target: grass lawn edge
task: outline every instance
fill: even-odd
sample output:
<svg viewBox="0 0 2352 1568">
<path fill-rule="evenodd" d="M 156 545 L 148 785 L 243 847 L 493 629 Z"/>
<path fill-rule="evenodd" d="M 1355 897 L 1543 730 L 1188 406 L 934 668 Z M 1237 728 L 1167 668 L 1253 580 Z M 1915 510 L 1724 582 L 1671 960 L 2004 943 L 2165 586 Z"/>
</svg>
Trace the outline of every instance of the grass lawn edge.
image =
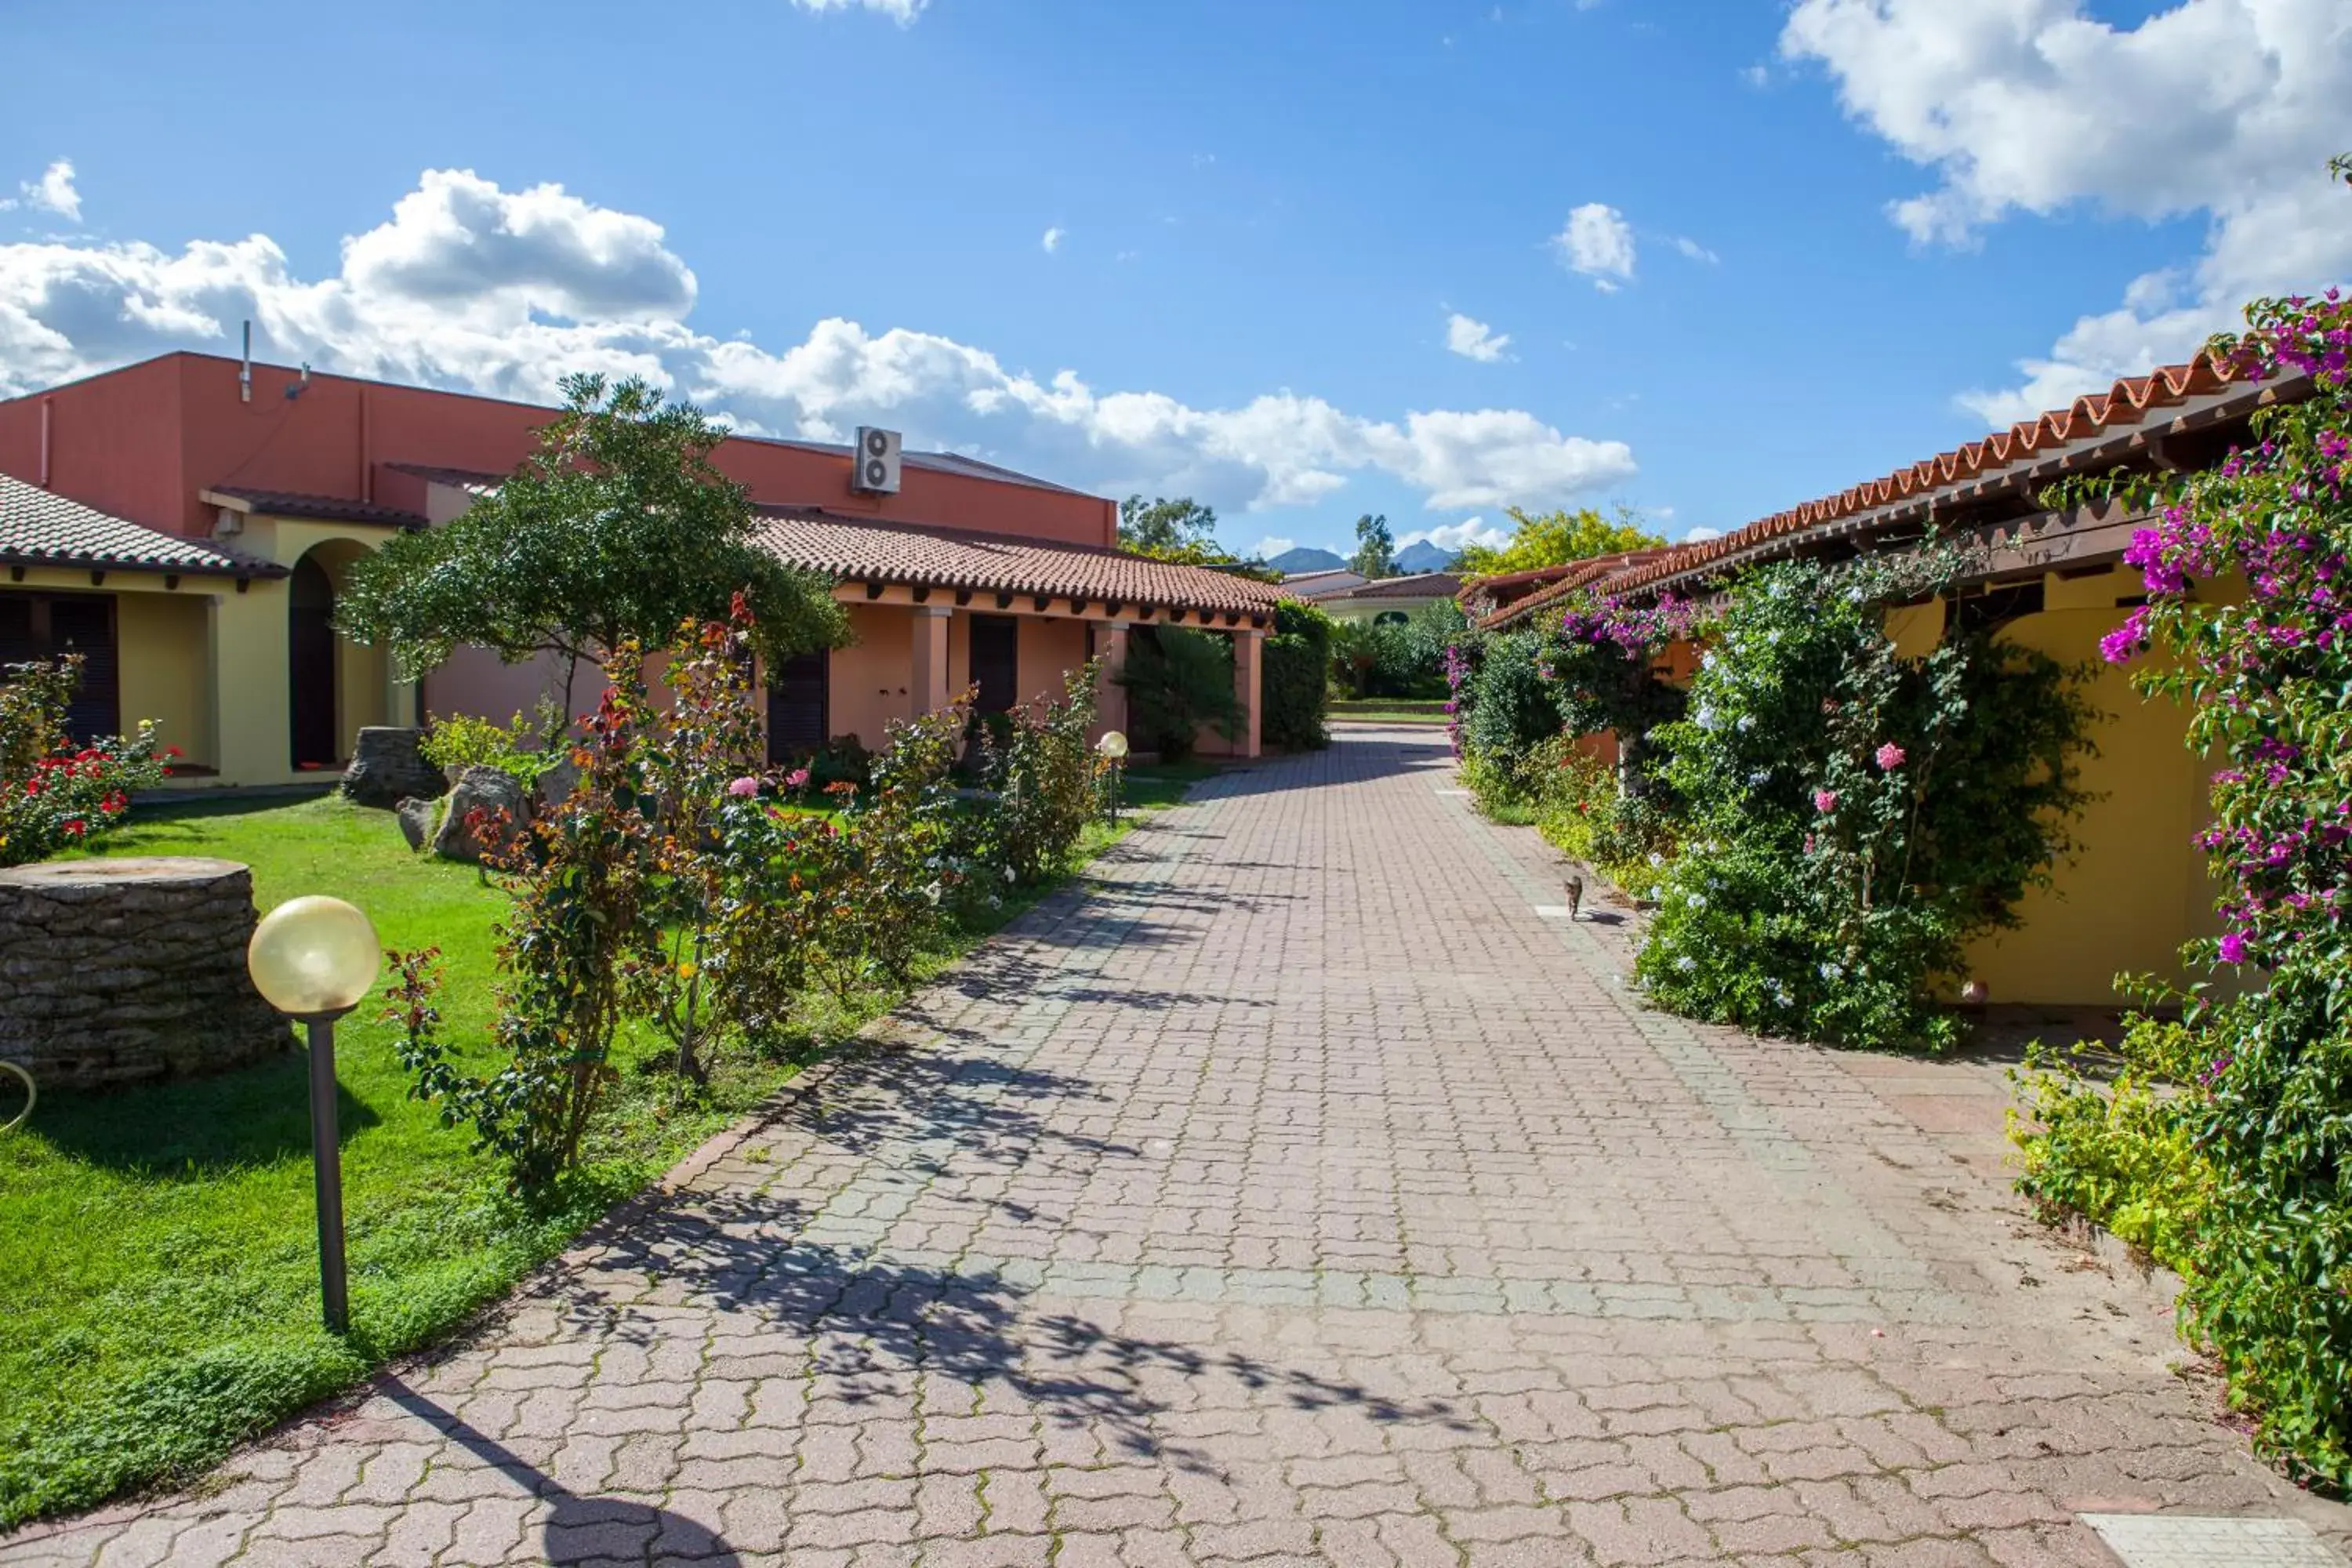
<svg viewBox="0 0 2352 1568">
<path fill-rule="evenodd" d="M 94 1513 L 130 1509 L 177 1490 L 206 1488 L 244 1450 L 268 1444 L 304 1421 L 355 1408 L 404 1370 L 431 1366 L 478 1343 L 521 1303 L 577 1262 L 674 1200 L 690 1184 L 805 1095 L 822 1086 L 841 1065 L 877 1047 L 909 999 L 963 967 L 978 953 L 1038 912 L 1092 897 L 1088 869 L 1159 814 L 1189 801 L 1194 786 L 1226 771 L 1226 767 L 1198 762 L 1155 769 L 1150 782 L 1159 798 L 1129 799 L 1118 825 L 1097 824 L 1057 879 L 1025 892 L 988 929 L 958 932 L 932 966 L 895 994 L 868 1018 L 801 1062 L 761 1098 L 621 1199 L 593 1214 L 535 1262 L 525 1263 L 494 1292 L 427 1333 L 424 1340 L 384 1355 L 338 1386 L 270 1413 L 254 1412 L 250 1424 L 227 1435 L 222 1446 L 201 1459 L 166 1465 L 100 1495 L 55 1510 L 32 1512 L 0 1529 L 0 1544 L 23 1544 L 64 1533 Z"/>
</svg>

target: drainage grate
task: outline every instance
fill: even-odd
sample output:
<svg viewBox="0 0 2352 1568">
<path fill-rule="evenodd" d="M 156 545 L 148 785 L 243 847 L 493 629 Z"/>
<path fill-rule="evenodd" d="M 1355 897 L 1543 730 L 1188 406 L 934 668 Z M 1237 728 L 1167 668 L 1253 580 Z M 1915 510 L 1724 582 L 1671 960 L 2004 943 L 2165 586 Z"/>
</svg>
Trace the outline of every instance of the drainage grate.
<svg viewBox="0 0 2352 1568">
<path fill-rule="evenodd" d="M 2324 1542 L 2310 1528 L 2297 1521 L 2252 1518 L 2207 1518 L 2149 1514 L 2087 1514 L 2081 1517 L 2129 1568 L 2347 1568 L 2346 1560 Z"/>
</svg>

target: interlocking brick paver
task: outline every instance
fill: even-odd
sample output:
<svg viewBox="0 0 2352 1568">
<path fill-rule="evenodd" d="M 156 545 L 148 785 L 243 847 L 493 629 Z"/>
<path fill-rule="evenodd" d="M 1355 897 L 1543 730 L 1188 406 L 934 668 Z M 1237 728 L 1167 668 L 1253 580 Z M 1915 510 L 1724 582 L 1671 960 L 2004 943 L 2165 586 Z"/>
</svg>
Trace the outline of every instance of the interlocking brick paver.
<svg viewBox="0 0 2352 1568">
<path fill-rule="evenodd" d="M 1330 751 L 1225 774 L 1135 835 L 789 1098 L 695 1163 L 660 1206 L 587 1239 L 478 1339 L 236 1457 L 211 1488 L 0 1538 L 0 1563 L 698 1562 L 739 1564 L 1336 1563 L 2091 1563 L 2105 1560 L 2075 1510 L 2294 1514 L 2341 1546 L 2346 1515 L 2289 1489 L 2212 1418 L 2212 1389 L 2178 1377 L 2167 1304 L 2136 1281 L 2061 1268 L 2000 1181 L 1988 1136 L 1921 1125 L 1901 1108 L 1933 1085 L 1999 1094 L 1992 1068 L 1842 1056 L 1643 1012 L 1628 998 L 1626 927 L 1538 915 L 1562 900 L 1555 858 L 1530 832 L 1482 824 L 1450 784 L 1450 758 L 1428 732 L 1356 729 Z"/>
</svg>

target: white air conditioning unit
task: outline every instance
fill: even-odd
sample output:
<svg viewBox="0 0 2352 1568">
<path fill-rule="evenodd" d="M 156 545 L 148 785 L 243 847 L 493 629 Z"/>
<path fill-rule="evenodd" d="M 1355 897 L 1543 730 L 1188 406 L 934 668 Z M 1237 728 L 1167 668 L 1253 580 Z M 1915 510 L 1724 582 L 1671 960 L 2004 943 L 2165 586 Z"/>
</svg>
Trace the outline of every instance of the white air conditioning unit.
<svg viewBox="0 0 2352 1568">
<path fill-rule="evenodd" d="M 902 437 L 898 431 L 861 426 L 856 433 L 852 489 L 877 494 L 894 494 L 901 489 Z"/>
</svg>

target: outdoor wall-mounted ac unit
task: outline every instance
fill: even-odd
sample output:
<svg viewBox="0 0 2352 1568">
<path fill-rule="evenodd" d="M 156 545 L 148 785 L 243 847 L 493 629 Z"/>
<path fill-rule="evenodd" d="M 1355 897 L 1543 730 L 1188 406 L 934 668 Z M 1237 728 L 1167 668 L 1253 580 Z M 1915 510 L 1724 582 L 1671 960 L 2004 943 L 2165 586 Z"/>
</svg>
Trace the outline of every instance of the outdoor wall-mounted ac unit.
<svg viewBox="0 0 2352 1568">
<path fill-rule="evenodd" d="M 901 434 L 897 431 L 863 426 L 856 430 L 852 487 L 856 490 L 878 494 L 897 493 L 901 488 Z"/>
</svg>

